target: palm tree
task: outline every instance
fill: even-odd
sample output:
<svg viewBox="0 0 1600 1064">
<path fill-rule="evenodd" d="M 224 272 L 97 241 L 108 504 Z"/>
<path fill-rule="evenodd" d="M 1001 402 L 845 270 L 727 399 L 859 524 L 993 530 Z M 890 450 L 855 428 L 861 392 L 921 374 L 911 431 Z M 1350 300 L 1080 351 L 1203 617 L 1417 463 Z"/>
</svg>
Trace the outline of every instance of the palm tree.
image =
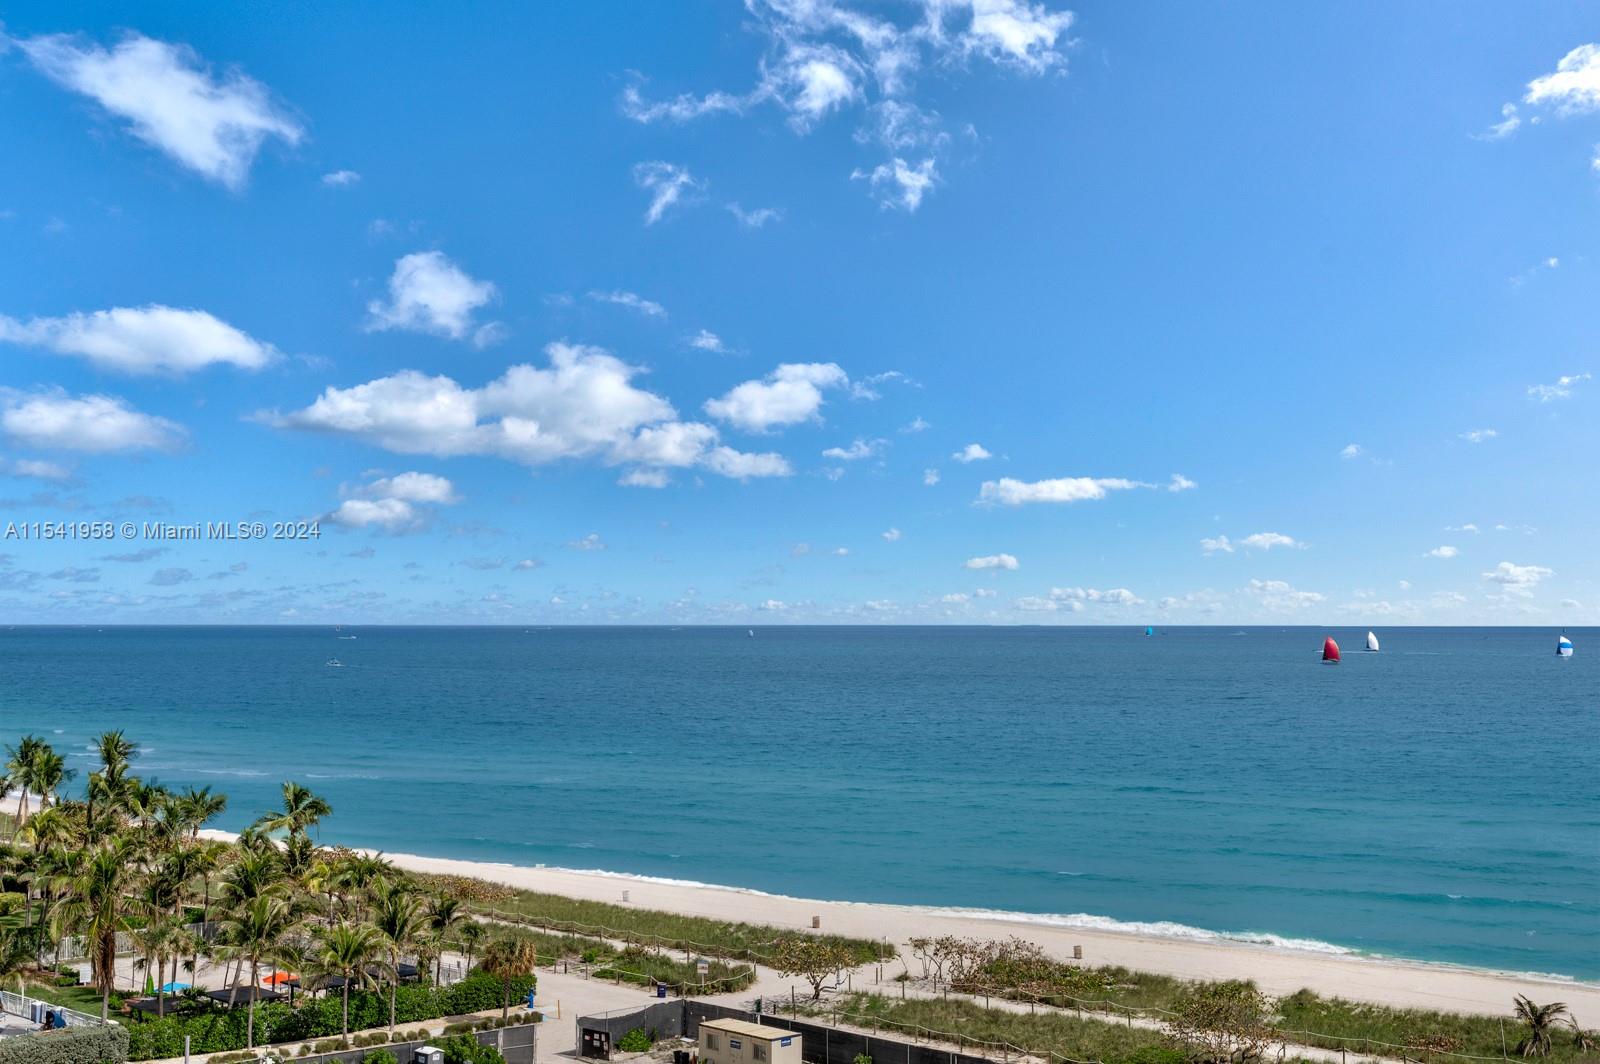
<svg viewBox="0 0 1600 1064">
<path fill-rule="evenodd" d="M 473 919 L 468 919 L 458 933 L 463 945 L 466 969 L 470 971 L 475 950 L 487 933 L 483 924 Z"/>
<path fill-rule="evenodd" d="M 1517 995 L 1514 1000 L 1516 1016 L 1527 1028 L 1526 1034 L 1516 1047 L 1516 1052 L 1523 1056 L 1547 1056 L 1552 1046 L 1551 1033 L 1558 1019 L 1567 1013 L 1567 1004 L 1559 1002 L 1538 1006 L 1524 995 Z"/>
<path fill-rule="evenodd" d="M 94 809 L 98 798 L 104 812 L 106 806 L 114 807 L 120 803 L 129 765 L 138 748 L 136 744 L 126 739 L 121 731 L 110 731 L 99 736 L 96 742 L 96 749 L 101 761 L 101 770 L 90 774 L 87 783 L 87 829 L 92 834 L 96 833 L 97 825 Z"/>
<path fill-rule="evenodd" d="M 388 951 L 391 980 L 389 1030 L 393 1032 L 396 1021 L 399 954 L 411 947 L 427 925 L 420 902 L 408 883 L 379 878 L 373 887 L 374 903 L 371 923 L 381 936 Z"/>
<path fill-rule="evenodd" d="M 507 1019 L 509 1010 L 510 984 L 513 979 L 532 975 L 537 965 L 537 951 L 534 941 L 517 937 L 504 937 L 495 940 L 485 949 L 481 964 L 483 969 L 501 980 L 503 988 L 502 1022 Z"/>
<path fill-rule="evenodd" d="M 197 840 L 199 830 L 208 822 L 225 811 L 227 806 L 227 796 L 220 794 L 214 794 L 209 787 L 195 788 L 191 786 L 174 798 L 178 820 L 186 829 L 191 842 Z"/>
<path fill-rule="evenodd" d="M 257 896 L 246 902 L 225 921 L 225 933 L 232 944 L 239 950 L 241 959 L 248 962 L 250 967 L 250 993 L 247 1003 L 247 1048 L 253 1048 L 254 1021 L 259 984 L 259 963 L 278 954 L 284 941 L 298 923 L 298 914 L 289 899 L 275 891 Z"/>
<path fill-rule="evenodd" d="M 40 798 L 40 812 L 56 804 L 59 789 L 74 776 L 74 772 L 66 768 L 64 757 L 47 744 L 41 743 L 32 760 L 31 784 L 33 792 Z"/>
<path fill-rule="evenodd" d="M 426 914 L 428 925 L 436 940 L 436 949 L 434 983 L 437 987 L 440 978 L 442 955 L 449 932 L 468 918 L 458 898 L 444 894 L 434 894 L 428 900 Z"/>
<path fill-rule="evenodd" d="M 323 974 L 339 976 L 342 980 L 342 1017 L 341 1032 L 345 1045 L 349 1046 L 348 1021 L 349 992 L 351 983 L 362 977 L 366 970 L 382 959 L 384 943 L 379 933 L 371 925 L 342 922 L 318 931 L 316 948 L 313 957 L 316 966 Z"/>
<path fill-rule="evenodd" d="M 130 892 L 136 873 L 132 841 L 124 837 L 111 839 L 110 844 L 78 855 L 77 871 L 66 879 L 64 893 L 57 907 L 57 919 L 60 925 L 77 930 L 83 937 L 90 953 L 92 975 L 101 993 L 101 1019 L 106 1022 L 109 1017 L 109 999 L 115 975 L 116 935 L 130 929 L 135 901 Z"/>
<path fill-rule="evenodd" d="M 153 964 L 156 970 L 155 979 L 157 990 L 157 1016 L 164 1017 L 168 965 L 170 961 L 175 982 L 181 958 L 191 949 L 190 937 L 180 917 L 166 915 L 152 920 L 132 933 L 133 941 L 144 957 L 137 965 L 147 969 Z"/>
<path fill-rule="evenodd" d="M 252 826 L 264 831 L 285 831 L 292 837 L 303 835 L 309 829 L 331 813 L 331 805 L 302 785 L 291 781 L 282 785 L 283 809 L 278 812 L 264 814 Z"/>
<path fill-rule="evenodd" d="M 15 746 L 8 748 L 5 770 L 9 785 L 19 790 L 16 821 L 19 827 L 27 818 L 30 794 L 35 790 L 37 761 L 41 748 L 46 748 L 43 740 L 37 736 L 27 735 Z"/>
</svg>

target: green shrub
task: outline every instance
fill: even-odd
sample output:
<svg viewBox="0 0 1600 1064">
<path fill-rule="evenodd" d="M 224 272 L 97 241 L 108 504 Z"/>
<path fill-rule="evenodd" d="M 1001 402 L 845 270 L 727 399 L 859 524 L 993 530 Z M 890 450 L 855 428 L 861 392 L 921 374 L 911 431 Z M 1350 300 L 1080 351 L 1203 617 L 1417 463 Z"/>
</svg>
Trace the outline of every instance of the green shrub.
<svg viewBox="0 0 1600 1064">
<path fill-rule="evenodd" d="M 446 1064 L 505 1064 L 504 1056 L 493 1047 L 480 1045 L 472 1035 L 457 1035 L 435 1043 L 436 1048 L 443 1050 Z"/>
<path fill-rule="evenodd" d="M 617 1049 L 626 1052 L 648 1052 L 654 1043 L 651 1033 L 642 1028 L 634 1028 L 623 1035 L 617 1042 Z M 858 1059 L 857 1064 L 861 1064 Z"/>
<path fill-rule="evenodd" d="M 399 1064 L 396 1057 L 389 1049 L 377 1049 L 365 1055 L 362 1059 L 362 1064 Z"/>
<path fill-rule="evenodd" d="M 865 1054 L 858 1054 L 854 1057 L 853 1064 L 873 1064 L 872 1056 Z"/>
<path fill-rule="evenodd" d="M 71 1027 L 49 1033 L 29 1034 L 0 1040 L 0 1064 L 120 1064 L 128 1059 L 129 1034 L 127 1029 L 117 1024 L 104 1026 Z"/>
</svg>

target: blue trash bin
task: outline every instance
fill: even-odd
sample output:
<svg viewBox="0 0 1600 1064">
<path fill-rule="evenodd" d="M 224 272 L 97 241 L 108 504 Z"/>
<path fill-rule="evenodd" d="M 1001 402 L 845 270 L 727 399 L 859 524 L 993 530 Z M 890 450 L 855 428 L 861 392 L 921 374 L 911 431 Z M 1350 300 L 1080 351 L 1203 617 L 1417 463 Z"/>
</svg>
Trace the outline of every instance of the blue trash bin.
<svg viewBox="0 0 1600 1064">
<path fill-rule="evenodd" d="M 663 999 L 667 997 L 667 985 L 658 983 L 656 987 L 656 996 Z"/>
</svg>

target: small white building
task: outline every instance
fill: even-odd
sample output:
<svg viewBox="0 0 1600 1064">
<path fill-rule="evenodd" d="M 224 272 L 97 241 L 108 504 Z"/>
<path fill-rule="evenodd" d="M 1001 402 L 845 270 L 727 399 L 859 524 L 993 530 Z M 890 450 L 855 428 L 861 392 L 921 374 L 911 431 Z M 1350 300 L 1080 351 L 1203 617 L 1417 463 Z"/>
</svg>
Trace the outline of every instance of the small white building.
<svg viewBox="0 0 1600 1064">
<path fill-rule="evenodd" d="M 802 1037 L 798 1032 L 737 1019 L 710 1019 L 700 1021 L 698 1035 L 698 1057 L 701 1064 L 801 1064 Z"/>
</svg>

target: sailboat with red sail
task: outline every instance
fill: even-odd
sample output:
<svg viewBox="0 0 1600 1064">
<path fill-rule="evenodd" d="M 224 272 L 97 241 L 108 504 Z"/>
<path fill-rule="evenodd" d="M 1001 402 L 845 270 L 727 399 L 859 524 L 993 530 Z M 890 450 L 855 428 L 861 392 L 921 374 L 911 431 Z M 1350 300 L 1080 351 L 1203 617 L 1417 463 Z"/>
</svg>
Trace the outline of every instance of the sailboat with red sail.
<svg viewBox="0 0 1600 1064">
<path fill-rule="evenodd" d="M 1341 661 L 1339 648 L 1333 637 L 1329 636 L 1325 640 L 1322 657 L 1323 662 L 1337 664 Z"/>
</svg>

